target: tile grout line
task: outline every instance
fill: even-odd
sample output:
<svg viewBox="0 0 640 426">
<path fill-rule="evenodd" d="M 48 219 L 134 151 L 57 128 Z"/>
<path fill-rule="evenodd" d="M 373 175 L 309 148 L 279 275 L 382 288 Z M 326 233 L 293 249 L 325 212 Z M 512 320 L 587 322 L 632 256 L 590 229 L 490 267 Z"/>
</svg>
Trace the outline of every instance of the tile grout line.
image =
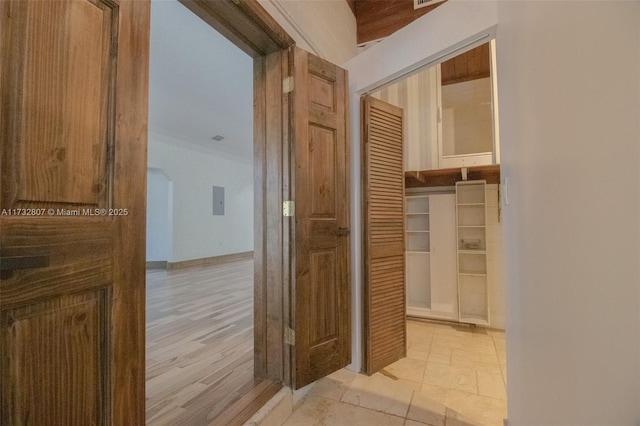
<svg viewBox="0 0 640 426">
<path fill-rule="evenodd" d="M 450 347 L 449 343 L 455 343 L 456 338 L 472 337 L 476 337 L 473 335 L 469 337 L 469 333 L 447 333 L 448 328 L 433 330 L 422 330 L 417 327 L 413 334 L 409 333 L 412 337 L 424 336 L 422 342 L 427 342 L 428 347 L 426 360 L 421 363 L 424 367 L 422 376 L 421 385 L 419 392 L 421 392 L 424 386 L 430 384 L 426 380 L 426 366 L 429 364 L 431 355 L 435 355 L 434 348 L 435 337 L 442 337 L 442 344 L 437 347 L 448 350 L 447 354 L 439 352 L 437 353 L 443 357 L 439 359 L 452 367 L 453 353 L 457 350 L 463 353 L 475 354 L 477 350 L 465 347 L 464 348 Z M 474 365 L 477 386 L 475 391 L 464 390 L 454 386 L 433 385 L 437 387 L 442 387 L 443 391 L 452 391 L 459 392 L 461 395 L 466 394 L 470 397 L 480 397 L 488 401 L 492 400 L 503 403 L 507 402 L 502 398 L 498 398 L 493 396 L 485 396 L 480 393 L 479 378 L 479 372 L 485 373 L 484 369 Z M 405 416 L 405 422 L 414 421 L 407 416 L 416 402 L 416 390 L 413 389 Z M 488 347 L 479 344 L 487 340 L 482 340 L 477 342 L 481 348 L 477 348 L 481 356 L 478 360 L 472 362 L 481 364 L 486 356 Z M 493 353 L 496 358 L 498 354 L 496 334 L 491 333 L 491 338 Z M 445 408 L 450 412 L 445 411 L 445 425 L 454 420 L 446 415 L 455 412 L 447 403 L 444 403 Z M 500 372 L 496 374 L 501 376 L 503 380 L 503 386 L 506 386 L 506 372 L 501 368 Z M 495 360 L 498 361 L 497 366 L 502 367 L 501 363 L 502 357 Z M 486 374 L 493 374 L 492 371 Z M 369 410 L 373 412 L 378 410 Z M 413 339 L 417 343 L 416 338 Z M 384 414 L 393 415 L 388 413 Z"/>
<path fill-rule="evenodd" d="M 407 410 L 404 417 L 405 420 L 405 424 L 408 419 L 408 414 L 410 410 L 411 406 L 412 405 L 415 394 L 415 390 L 413 391 L 412 392 L 411 397 L 409 403 L 407 407 Z"/>
<path fill-rule="evenodd" d="M 406 417 L 403 417 L 396 414 L 386 412 L 359 405 L 354 404 L 349 402 L 340 400 L 338 401 L 328 397 L 320 395 L 308 395 L 304 398 L 306 401 L 307 397 L 315 397 L 324 399 L 330 401 L 348 405 L 373 412 L 396 417 L 402 419 L 406 419 Z"/>
<path fill-rule="evenodd" d="M 494 345 L 494 348 L 496 352 L 496 356 L 498 359 L 498 364 L 500 368 L 500 371 L 503 383 L 505 390 L 505 394 L 506 396 L 507 387 L 506 383 L 505 374 L 503 370 L 503 366 L 501 360 L 501 359 L 498 355 L 498 351 L 497 346 L 495 341 L 495 337 L 492 333 L 492 341 Z M 506 370 L 506 363 L 505 361 L 504 369 Z M 506 357 L 506 348 L 505 350 L 505 359 Z M 505 346 L 506 344 L 506 339 L 505 341 Z"/>
</svg>

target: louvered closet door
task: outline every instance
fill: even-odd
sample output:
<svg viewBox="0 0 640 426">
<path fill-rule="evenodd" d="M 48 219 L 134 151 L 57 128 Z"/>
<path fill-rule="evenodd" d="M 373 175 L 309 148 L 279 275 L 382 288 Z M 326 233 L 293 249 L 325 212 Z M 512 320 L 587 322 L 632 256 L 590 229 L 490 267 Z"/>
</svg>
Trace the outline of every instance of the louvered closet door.
<svg viewBox="0 0 640 426">
<path fill-rule="evenodd" d="M 403 109 L 366 95 L 362 98 L 363 172 L 364 255 L 365 263 L 364 274 L 365 306 L 364 345 L 364 366 L 366 374 L 372 374 L 406 355 L 406 324 L 404 222 L 403 126 Z"/>
</svg>

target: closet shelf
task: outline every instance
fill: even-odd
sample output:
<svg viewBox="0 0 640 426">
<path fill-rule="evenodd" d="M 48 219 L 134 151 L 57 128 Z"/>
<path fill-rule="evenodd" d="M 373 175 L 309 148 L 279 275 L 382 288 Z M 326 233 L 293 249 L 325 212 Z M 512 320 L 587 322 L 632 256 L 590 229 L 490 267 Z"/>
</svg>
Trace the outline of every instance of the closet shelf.
<svg viewBox="0 0 640 426">
<path fill-rule="evenodd" d="M 486 326 L 490 325 L 488 320 L 485 318 L 479 315 L 465 315 L 461 314 L 460 317 L 460 322 L 466 323 L 469 324 L 482 325 L 486 325 Z"/>
<path fill-rule="evenodd" d="M 424 187 L 449 186 L 454 186 L 457 181 L 462 181 L 461 168 L 450 168 L 448 169 L 440 169 L 416 171 L 409 171 L 405 172 L 405 188 Z M 485 180 L 487 184 L 500 184 L 500 164 L 495 165 L 477 166 L 471 166 L 467 167 L 468 180 Z"/>
</svg>

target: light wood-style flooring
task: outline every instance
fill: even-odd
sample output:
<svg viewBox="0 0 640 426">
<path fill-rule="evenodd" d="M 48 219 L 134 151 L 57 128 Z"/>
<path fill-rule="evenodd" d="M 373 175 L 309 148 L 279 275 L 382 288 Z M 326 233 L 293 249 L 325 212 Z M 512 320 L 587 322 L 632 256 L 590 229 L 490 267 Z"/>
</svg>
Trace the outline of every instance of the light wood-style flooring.
<svg viewBox="0 0 640 426">
<path fill-rule="evenodd" d="M 147 425 L 177 425 L 196 426 L 212 424 L 225 408 L 237 401 L 261 383 L 253 378 L 253 260 L 242 260 L 227 264 L 211 266 L 200 266 L 183 269 L 147 271 L 146 404 Z"/>
</svg>

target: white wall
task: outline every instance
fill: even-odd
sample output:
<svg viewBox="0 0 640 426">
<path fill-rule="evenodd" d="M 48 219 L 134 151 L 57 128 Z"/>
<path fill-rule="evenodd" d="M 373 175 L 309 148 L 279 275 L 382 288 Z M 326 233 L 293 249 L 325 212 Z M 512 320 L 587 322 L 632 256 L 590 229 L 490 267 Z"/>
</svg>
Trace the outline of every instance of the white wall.
<svg viewBox="0 0 640 426">
<path fill-rule="evenodd" d="M 169 261 L 172 257 L 172 239 L 173 183 L 167 179 L 162 170 L 150 168 L 147 173 L 147 195 L 146 248 L 146 261 Z"/>
<path fill-rule="evenodd" d="M 499 2 L 499 23 L 497 47 L 503 175 L 509 179 L 509 205 L 504 208 L 506 235 L 505 246 L 508 266 L 507 339 L 509 417 L 512 424 L 639 425 L 639 271 L 639 128 L 640 107 L 639 2 Z"/>
<path fill-rule="evenodd" d="M 336 64 L 340 65 L 356 55 L 356 20 L 354 15 L 345 0 L 257 0 L 265 9 L 288 33 L 296 42 L 298 46 L 318 56 Z"/>
<path fill-rule="evenodd" d="M 149 137 L 148 167 L 160 169 L 173 183 L 173 233 L 172 258 L 167 260 L 174 262 L 251 251 L 253 250 L 253 168 L 251 160 L 245 160 L 218 153 L 209 149 L 151 133 Z M 212 216 L 212 186 L 221 186 L 225 188 L 225 216 Z"/>
<path fill-rule="evenodd" d="M 599 2 L 475 1 L 451 0 L 348 62 L 345 66 L 350 72 L 352 141 L 359 141 L 359 94 L 437 59 L 448 59 L 445 53 L 497 28 L 502 175 L 509 179 L 509 205 L 503 210 L 507 272 L 507 337 L 509 420 L 512 425 L 604 424 L 629 425 L 640 423 L 640 270 L 639 145 L 640 87 L 640 2 Z M 361 248 L 359 143 L 352 143 L 353 303 L 353 369 L 361 368 Z"/>
</svg>

